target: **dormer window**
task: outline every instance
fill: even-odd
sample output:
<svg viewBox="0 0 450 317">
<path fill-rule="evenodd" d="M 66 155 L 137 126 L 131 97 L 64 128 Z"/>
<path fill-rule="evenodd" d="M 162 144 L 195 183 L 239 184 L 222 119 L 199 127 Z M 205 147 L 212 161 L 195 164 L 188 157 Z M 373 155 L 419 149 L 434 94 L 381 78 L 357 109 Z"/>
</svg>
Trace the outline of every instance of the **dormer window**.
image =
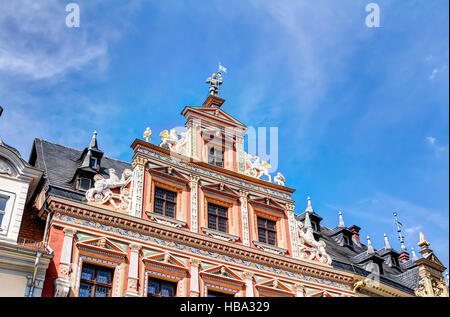
<svg viewBox="0 0 450 317">
<path fill-rule="evenodd" d="M 311 220 L 312 229 L 315 231 L 319 231 L 318 228 L 318 226 L 316 222 L 312 221 Z"/>
<path fill-rule="evenodd" d="M 399 263 L 398 258 L 394 256 L 391 256 L 391 261 L 393 266 L 399 267 L 400 266 Z"/>
<path fill-rule="evenodd" d="M 350 236 L 344 234 L 343 237 L 344 242 L 344 246 L 346 246 L 351 247 L 352 245 L 352 240 Z"/>
<path fill-rule="evenodd" d="M 98 168 L 97 167 L 97 162 L 98 162 L 97 158 L 93 157 L 91 157 L 90 160 L 90 167 L 94 169 Z"/>
<path fill-rule="evenodd" d="M 208 149 L 208 162 L 209 164 L 214 165 L 218 167 L 223 167 L 223 150 L 217 148 L 213 146 L 210 146 Z"/>
<path fill-rule="evenodd" d="M 84 177 L 79 177 L 78 186 L 78 190 L 87 191 L 91 188 L 92 183 L 91 179 Z"/>
</svg>

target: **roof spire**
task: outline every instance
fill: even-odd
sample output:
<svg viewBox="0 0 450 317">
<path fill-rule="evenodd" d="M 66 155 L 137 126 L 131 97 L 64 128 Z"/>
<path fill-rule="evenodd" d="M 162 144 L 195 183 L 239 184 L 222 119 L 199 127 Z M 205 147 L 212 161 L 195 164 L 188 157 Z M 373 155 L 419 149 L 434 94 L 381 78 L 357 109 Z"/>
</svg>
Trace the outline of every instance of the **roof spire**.
<svg viewBox="0 0 450 317">
<path fill-rule="evenodd" d="M 387 236 L 385 232 L 384 234 L 385 248 L 387 250 L 391 250 L 392 248 L 390 244 Z"/>
<path fill-rule="evenodd" d="M 311 199 L 308 195 L 307 201 L 308 201 L 306 210 L 304 211 L 308 213 L 312 213 L 314 212 L 312 207 L 311 200 Z"/>
<path fill-rule="evenodd" d="M 98 149 L 97 136 L 97 131 L 94 131 L 93 134 L 89 147 L 89 149 Z"/>
<path fill-rule="evenodd" d="M 345 228 L 346 227 L 343 219 L 342 212 L 343 211 L 339 211 L 339 222 L 338 227 L 343 228 Z"/>
<path fill-rule="evenodd" d="M 311 222 L 309 216 L 309 212 L 307 211 L 305 215 L 304 226 L 305 230 L 310 229 L 308 228 L 312 228 Z"/>
<path fill-rule="evenodd" d="M 401 232 L 401 228 L 404 226 L 398 221 L 397 217 L 397 213 L 395 212 L 393 213 L 394 217 L 394 221 L 397 227 L 398 235 L 399 233 L 399 238 L 401 245 L 401 250 L 406 253 L 408 251 L 406 251 L 407 249 L 404 242 L 404 238 Z"/>
<path fill-rule="evenodd" d="M 371 236 L 367 235 L 367 253 L 370 254 L 374 254 L 375 252 L 375 251 L 371 243 L 370 237 Z"/>
<path fill-rule="evenodd" d="M 412 247 L 411 246 L 412 259 L 413 261 L 417 261 L 419 259 L 416 254 L 415 251 L 416 250 Z"/>
</svg>

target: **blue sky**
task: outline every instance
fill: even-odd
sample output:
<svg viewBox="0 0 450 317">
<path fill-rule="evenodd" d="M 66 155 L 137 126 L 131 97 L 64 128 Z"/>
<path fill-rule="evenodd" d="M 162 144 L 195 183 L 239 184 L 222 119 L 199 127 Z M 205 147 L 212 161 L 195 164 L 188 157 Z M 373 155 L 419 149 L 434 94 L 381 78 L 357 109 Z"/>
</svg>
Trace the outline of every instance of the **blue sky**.
<svg viewBox="0 0 450 317">
<path fill-rule="evenodd" d="M 378 0 L 381 11 L 381 28 L 367 28 L 365 7 L 370 1 L 355 0 L 327 1 L 235 1 L 111 1 L 77 0 L 81 10 L 81 27 L 69 29 L 65 25 L 65 6 L 69 1 L 58 0 L 38 1 L 13 0 L 0 3 L 0 104 L 6 109 L 0 121 L 0 134 L 5 142 L 16 147 L 27 159 L 35 136 L 79 149 L 87 146 L 93 131 L 98 130 L 100 146 L 109 156 L 130 161 L 132 153 L 129 146 L 149 125 L 154 133 L 154 144 L 160 131 L 185 124 L 180 112 L 185 105 L 201 105 L 209 91 L 204 79 L 216 70 L 220 60 L 228 69 L 220 95 L 227 100 L 223 109 L 251 127 L 279 127 L 279 170 L 286 176 L 287 186 L 295 188 L 296 212 L 306 209 L 306 196 L 311 196 L 314 209 L 324 218 L 323 224 L 333 228 L 338 222 L 338 209 L 342 210 L 346 225 L 359 224 L 363 241 L 368 233 L 376 249 L 383 246 L 383 233 L 387 233 L 393 246 L 400 249 L 391 213 L 396 210 L 404 226 L 407 246 L 418 248 L 419 232 L 423 231 L 432 248 L 447 267 L 449 262 L 449 89 L 449 28 L 448 1 L 416 1 Z"/>
</svg>

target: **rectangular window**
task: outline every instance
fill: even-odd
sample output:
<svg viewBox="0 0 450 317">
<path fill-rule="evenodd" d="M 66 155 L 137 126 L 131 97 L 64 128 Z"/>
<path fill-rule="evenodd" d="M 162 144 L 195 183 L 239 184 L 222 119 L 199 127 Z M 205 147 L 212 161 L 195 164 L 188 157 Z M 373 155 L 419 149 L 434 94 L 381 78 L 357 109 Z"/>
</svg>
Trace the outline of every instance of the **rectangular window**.
<svg viewBox="0 0 450 317">
<path fill-rule="evenodd" d="M 91 157 L 90 162 L 90 167 L 95 169 L 97 166 L 97 158 L 93 157 Z"/>
<path fill-rule="evenodd" d="M 88 191 L 91 187 L 91 179 L 83 177 L 80 177 L 79 180 L 78 186 L 78 190 Z"/>
<path fill-rule="evenodd" d="M 223 150 L 218 149 L 212 146 L 208 148 L 208 163 L 219 167 L 223 167 Z"/>
<path fill-rule="evenodd" d="M 177 288 L 177 283 L 167 281 L 154 278 L 149 278 L 148 285 L 147 296 L 150 297 L 175 297 Z"/>
<path fill-rule="evenodd" d="M 169 191 L 161 188 L 155 187 L 154 211 L 154 212 L 168 217 L 175 218 L 176 202 L 177 193 L 175 192 Z"/>
<path fill-rule="evenodd" d="M 114 269 L 99 266 L 88 264 L 84 264 L 82 270 L 81 274 L 80 283 L 79 297 L 110 297 L 111 295 L 112 284 L 114 272 Z"/>
<path fill-rule="evenodd" d="M 276 245 L 276 235 L 275 222 L 267 219 L 261 218 L 258 217 L 257 221 L 258 229 L 258 241 L 272 245 Z"/>
<path fill-rule="evenodd" d="M 216 230 L 223 232 L 227 232 L 227 218 L 228 208 L 221 206 L 209 203 L 208 204 L 208 228 Z"/>
<path fill-rule="evenodd" d="M 6 213 L 6 207 L 8 200 L 8 198 L 0 196 L 0 227 L 1 227 L 3 219 Z"/>
</svg>

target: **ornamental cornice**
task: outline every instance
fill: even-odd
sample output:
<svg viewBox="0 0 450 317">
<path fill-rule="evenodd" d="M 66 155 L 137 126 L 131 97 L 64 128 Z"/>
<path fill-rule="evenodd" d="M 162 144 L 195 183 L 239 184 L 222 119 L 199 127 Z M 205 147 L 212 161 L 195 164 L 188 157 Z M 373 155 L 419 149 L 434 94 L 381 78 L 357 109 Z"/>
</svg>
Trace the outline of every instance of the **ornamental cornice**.
<svg viewBox="0 0 450 317">
<path fill-rule="evenodd" d="M 120 228 L 134 232 L 130 237 L 139 236 L 140 233 L 168 241 L 179 243 L 189 246 L 222 254 L 281 269 L 297 272 L 313 278 L 325 278 L 328 280 L 348 284 L 352 281 L 351 275 L 344 272 L 336 272 L 333 268 L 284 256 L 273 254 L 238 244 L 225 241 L 217 241 L 211 240 L 208 236 L 162 225 L 143 219 L 138 218 L 123 214 L 119 214 L 108 210 L 57 197 L 50 196 L 48 201 L 50 210 L 54 212 L 71 216 L 80 217 L 72 225 L 86 226 L 90 220 L 109 225 L 114 227 L 111 233 L 117 233 Z M 81 216 L 84 220 L 79 219 Z M 102 226 L 98 224 L 95 226 Z"/>
</svg>

